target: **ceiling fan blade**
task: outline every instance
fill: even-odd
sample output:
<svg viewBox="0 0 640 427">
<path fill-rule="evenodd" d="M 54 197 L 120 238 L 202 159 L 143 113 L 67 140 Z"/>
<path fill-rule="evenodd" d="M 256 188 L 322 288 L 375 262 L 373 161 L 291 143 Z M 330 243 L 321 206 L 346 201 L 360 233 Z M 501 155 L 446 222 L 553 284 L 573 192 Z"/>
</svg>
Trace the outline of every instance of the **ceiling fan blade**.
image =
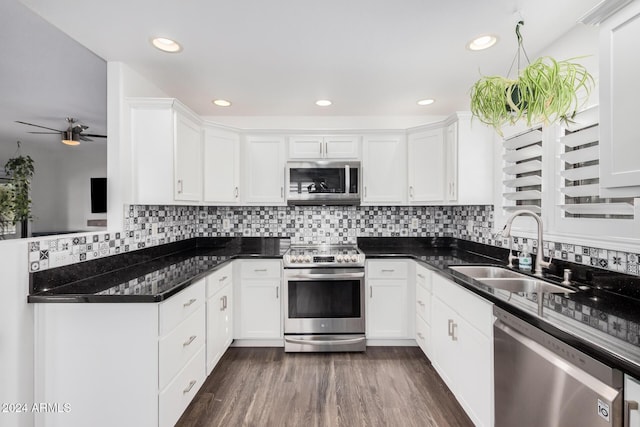
<svg viewBox="0 0 640 427">
<path fill-rule="evenodd" d="M 35 132 L 31 131 L 33 132 L 28 132 L 26 133 L 35 134 L 60 134 L 63 132 L 57 132 L 59 131 L 53 132 Z"/>
<path fill-rule="evenodd" d="M 43 126 L 25 122 L 21 121 L 14 121 L 17 123 L 23 124 L 36 127 L 42 128 L 58 132 L 58 133 L 62 133 L 63 131 Z"/>
<path fill-rule="evenodd" d="M 81 134 L 77 134 L 79 140 L 86 141 L 93 141 L 93 140 L 89 138 L 85 135 Z"/>
<path fill-rule="evenodd" d="M 106 135 L 90 134 L 83 134 L 81 135 L 90 137 L 99 138 L 107 138 L 107 136 Z"/>
</svg>

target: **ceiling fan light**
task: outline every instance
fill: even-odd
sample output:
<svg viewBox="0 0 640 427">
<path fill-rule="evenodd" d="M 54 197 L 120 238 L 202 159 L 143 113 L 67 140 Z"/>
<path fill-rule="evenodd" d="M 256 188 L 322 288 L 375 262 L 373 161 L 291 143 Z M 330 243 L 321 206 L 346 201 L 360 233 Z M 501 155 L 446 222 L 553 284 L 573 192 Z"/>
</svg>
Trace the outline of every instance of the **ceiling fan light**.
<svg viewBox="0 0 640 427">
<path fill-rule="evenodd" d="M 61 142 L 66 145 L 72 146 L 76 146 L 81 144 L 80 143 L 77 139 L 74 139 L 74 135 L 72 131 L 67 131 L 63 133 L 63 138 Z"/>
</svg>

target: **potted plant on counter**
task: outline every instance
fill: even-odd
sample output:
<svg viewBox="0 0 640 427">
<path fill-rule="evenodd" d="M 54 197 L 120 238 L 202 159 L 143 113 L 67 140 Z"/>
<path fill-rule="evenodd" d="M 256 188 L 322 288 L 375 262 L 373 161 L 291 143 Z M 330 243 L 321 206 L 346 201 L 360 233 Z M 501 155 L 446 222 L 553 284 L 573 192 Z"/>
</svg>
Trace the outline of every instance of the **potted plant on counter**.
<svg viewBox="0 0 640 427">
<path fill-rule="evenodd" d="M 571 60 L 558 61 L 550 57 L 542 57 L 520 70 L 516 79 L 499 76 L 482 76 L 471 88 L 471 113 L 481 121 L 493 127 L 502 135 L 501 127 L 507 124 L 513 124 L 522 119 L 526 120 L 528 126 L 538 123 L 550 124 L 559 121 L 569 121 L 585 103 L 594 85 L 594 79 L 584 66 Z M 525 54 L 519 27 L 524 23 L 520 21 L 515 28 L 518 39 L 518 66 L 521 52 Z"/>
</svg>

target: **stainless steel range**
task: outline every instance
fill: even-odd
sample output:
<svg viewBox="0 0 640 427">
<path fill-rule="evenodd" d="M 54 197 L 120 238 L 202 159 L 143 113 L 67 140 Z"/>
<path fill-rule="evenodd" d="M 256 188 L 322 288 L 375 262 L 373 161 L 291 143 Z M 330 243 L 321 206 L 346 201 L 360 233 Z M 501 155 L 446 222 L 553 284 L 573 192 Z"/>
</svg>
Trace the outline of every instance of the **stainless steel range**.
<svg viewBox="0 0 640 427">
<path fill-rule="evenodd" d="M 364 266 L 365 256 L 357 247 L 340 245 L 333 246 L 324 245 L 320 246 L 293 246 L 283 255 L 285 285 L 284 302 L 285 313 L 284 318 L 285 352 L 361 351 L 365 350 Z"/>
</svg>

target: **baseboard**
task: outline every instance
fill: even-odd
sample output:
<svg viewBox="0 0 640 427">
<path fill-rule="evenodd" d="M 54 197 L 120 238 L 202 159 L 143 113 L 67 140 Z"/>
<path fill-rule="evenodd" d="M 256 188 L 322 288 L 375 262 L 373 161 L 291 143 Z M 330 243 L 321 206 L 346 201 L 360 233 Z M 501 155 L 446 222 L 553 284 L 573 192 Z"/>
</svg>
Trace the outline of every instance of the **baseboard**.
<svg viewBox="0 0 640 427">
<path fill-rule="evenodd" d="M 385 346 L 406 347 L 414 347 L 418 345 L 414 339 L 367 339 L 367 346 Z"/>
<path fill-rule="evenodd" d="M 232 342 L 231 347 L 284 347 L 284 340 L 280 338 L 281 339 L 236 339 Z"/>
</svg>

